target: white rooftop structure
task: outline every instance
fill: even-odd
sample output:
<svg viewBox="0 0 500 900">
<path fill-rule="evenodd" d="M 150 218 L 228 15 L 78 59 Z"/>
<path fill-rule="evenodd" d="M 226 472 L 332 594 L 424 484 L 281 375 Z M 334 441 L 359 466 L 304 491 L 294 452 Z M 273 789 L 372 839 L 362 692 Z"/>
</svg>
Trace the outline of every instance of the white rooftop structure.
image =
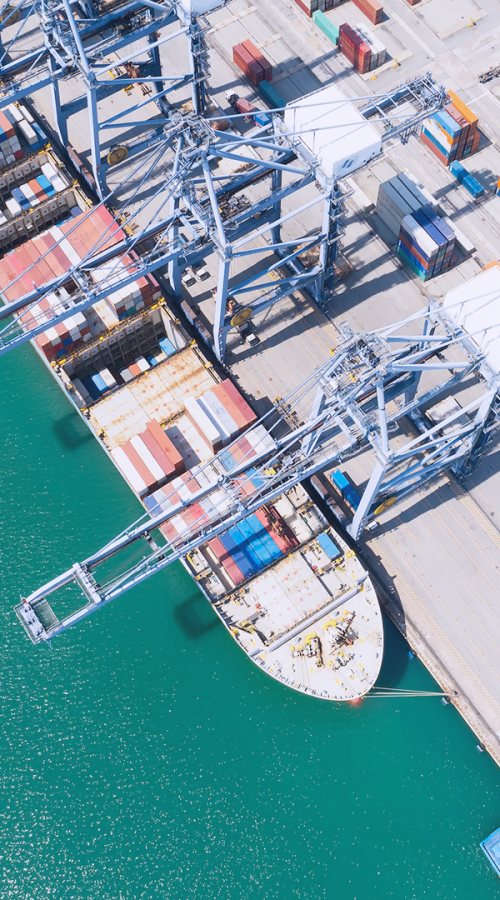
<svg viewBox="0 0 500 900">
<path fill-rule="evenodd" d="M 352 103 L 334 86 L 328 86 L 305 96 L 285 110 L 285 125 L 289 132 L 299 134 L 302 141 L 318 158 L 322 170 L 327 177 L 343 177 L 365 165 L 381 152 L 381 136 Z"/>
<path fill-rule="evenodd" d="M 500 373 L 500 266 L 496 265 L 448 292 L 444 299 L 443 305 L 451 319 L 466 330 L 484 355 L 488 364 L 494 372 Z"/>
</svg>

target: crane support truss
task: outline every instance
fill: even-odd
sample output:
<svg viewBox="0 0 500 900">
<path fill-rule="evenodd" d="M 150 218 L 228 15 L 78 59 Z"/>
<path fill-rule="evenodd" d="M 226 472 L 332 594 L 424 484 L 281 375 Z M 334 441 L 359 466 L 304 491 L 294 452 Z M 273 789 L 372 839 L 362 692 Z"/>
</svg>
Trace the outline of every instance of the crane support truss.
<svg viewBox="0 0 500 900">
<path fill-rule="evenodd" d="M 500 410 L 498 373 L 490 367 L 471 336 L 455 323 L 449 307 L 446 312 L 434 301 L 429 307 L 403 321 L 369 333 L 355 333 L 344 324 L 341 340 L 331 358 L 253 427 L 267 430 L 268 436 L 261 439 L 257 456 L 229 468 L 224 451 L 195 470 L 192 491 L 187 481 L 185 498 L 174 498 L 167 509 L 157 507 L 93 555 L 34 592 L 15 609 L 33 643 L 45 642 L 233 525 L 292 486 L 318 472 L 343 463 L 364 450 L 372 450 L 373 468 L 348 531 L 355 540 L 381 507 L 398 500 L 447 470 L 464 478 L 479 457 L 493 430 L 498 427 Z M 210 500 L 211 513 L 197 519 L 173 540 L 165 540 L 160 528 L 179 512 L 194 507 L 201 499 Z M 86 603 L 74 613 L 59 621 L 48 602 L 47 596 L 70 585 L 77 586 Z M 435 405 L 463 392 L 466 402 L 436 417 Z M 113 575 L 102 585 L 96 581 L 97 570 L 113 558 Z M 139 562 L 131 563 L 126 553 L 139 541 L 147 553 Z"/>
<path fill-rule="evenodd" d="M 234 130 L 216 130 L 217 118 L 205 118 L 194 109 L 186 115 L 172 109 L 149 139 L 142 141 L 136 167 L 138 186 L 129 198 L 128 224 L 136 227 L 136 233 L 104 252 L 105 241 L 120 229 L 118 220 L 84 259 L 58 278 L 0 307 L 0 320 L 36 307 L 40 299 L 72 280 L 71 303 L 50 311 L 40 324 L 26 329 L 16 317 L 0 330 L 0 355 L 21 344 L 144 275 L 157 271 L 167 273 L 172 295 L 180 297 L 182 270 L 213 251 L 218 258 L 218 284 L 215 299 L 212 346 L 219 360 L 224 361 L 231 321 L 238 308 L 250 308 L 253 317 L 298 290 L 304 290 L 324 309 L 334 292 L 337 275 L 336 261 L 343 233 L 345 191 L 339 178 L 325 175 L 318 160 L 298 134 L 289 132 L 280 114 L 268 114 L 268 123 L 243 137 Z M 380 120 L 384 131 L 382 139 L 406 135 L 419 120 L 442 106 L 447 95 L 429 74 L 418 77 L 387 93 L 363 99 L 362 115 Z M 161 173 L 157 188 L 138 209 L 131 205 L 146 181 Z M 117 265 L 132 248 L 140 252 L 132 272 Z M 109 270 L 96 286 L 90 275 L 94 268 L 109 262 Z M 117 188 L 101 196 L 107 202 L 114 202 L 121 189 Z M 249 268 L 236 278 L 234 272 L 245 259 Z M 304 223 L 315 220 L 315 226 L 307 231 Z M 285 200 L 289 211 L 282 213 Z M 149 204 L 154 208 L 148 220 Z M 245 191 L 253 193 L 249 202 Z"/>
<path fill-rule="evenodd" d="M 158 121 L 147 122 L 149 129 L 160 131 L 169 112 L 166 96 L 185 85 L 190 86 L 193 109 L 199 115 L 204 114 L 206 102 L 205 83 L 209 75 L 209 57 L 205 37 L 209 24 L 203 17 L 193 17 L 173 0 L 148 0 L 126 3 L 102 12 L 91 4 L 74 4 L 67 0 L 35 0 L 34 4 L 24 2 L 15 11 L 6 2 L 0 11 L 3 32 L 9 35 L 0 44 L 0 79 L 2 83 L 1 109 L 14 101 L 33 96 L 38 90 L 50 89 L 55 126 L 63 146 L 68 147 L 68 119 L 83 109 L 87 108 L 92 167 L 97 192 L 101 200 L 107 194 L 106 177 L 108 149 L 102 147 L 109 134 L 124 128 L 125 118 L 134 112 L 140 120 L 142 108 L 150 108 L 151 100 L 156 102 L 160 116 Z M 112 117 L 104 118 L 98 105 L 104 98 L 140 83 L 147 98 Z M 163 70 L 162 54 L 170 41 L 185 42 L 186 71 L 173 75 Z M 18 48 L 27 42 L 22 29 L 32 27 L 36 21 L 40 36 L 38 48 L 24 52 Z M 60 89 L 70 81 L 81 85 L 81 95 L 63 103 Z M 131 145 L 125 149 L 128 155 L 142 148 Z M 228 0 L 220 0 L 218 7 Z"/>
</svg>

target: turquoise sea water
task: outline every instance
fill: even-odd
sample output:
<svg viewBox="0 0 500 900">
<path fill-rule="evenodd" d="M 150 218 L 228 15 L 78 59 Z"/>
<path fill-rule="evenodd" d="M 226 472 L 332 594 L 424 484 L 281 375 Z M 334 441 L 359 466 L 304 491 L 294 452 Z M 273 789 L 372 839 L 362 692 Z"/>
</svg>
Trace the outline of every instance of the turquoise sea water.
<svg viewBox="0 0 500 900">
<path fill-rule="evenodd" d="M 0 359 L 0 448 L 1 570 L 0 900 L 199 900 L 299 900 L 391 898 L 498 898 L 500 884 L 479 850 L 479 840 L 500 825 L 500 773 L 451 706 L 443 707 L 439 699 L 365 700 L 360 707 L 336 706 L 295 694 L 271 680 L 244 657 L 179 564 L 54 641 L 54 651 L 32 647 L 11 611 L 21 591 L 28 592 L 101 545 L 139 514 L 139 504 L 30 348 Z M 413 688 L 432 687 L 433 681 L 417 660 L 409 661 L 405 644 L 388 623 L 382 684 Z"/>
</svg>

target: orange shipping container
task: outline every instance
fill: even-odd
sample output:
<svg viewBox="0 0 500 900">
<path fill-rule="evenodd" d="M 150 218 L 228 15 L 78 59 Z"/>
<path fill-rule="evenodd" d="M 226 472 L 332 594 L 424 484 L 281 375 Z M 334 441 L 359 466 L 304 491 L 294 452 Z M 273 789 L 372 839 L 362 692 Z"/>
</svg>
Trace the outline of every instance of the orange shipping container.
<svg viewBox="0 0 500 900">
<path fill-rule="evenodd" d="M 451 101 L 455 107 L 464 117 L 470 124 L 472 126 L 477 127 L 479 119 L 473 112 L 458 96 L 454 91 L 448 89 L 447 93 Z"/>
</svg>

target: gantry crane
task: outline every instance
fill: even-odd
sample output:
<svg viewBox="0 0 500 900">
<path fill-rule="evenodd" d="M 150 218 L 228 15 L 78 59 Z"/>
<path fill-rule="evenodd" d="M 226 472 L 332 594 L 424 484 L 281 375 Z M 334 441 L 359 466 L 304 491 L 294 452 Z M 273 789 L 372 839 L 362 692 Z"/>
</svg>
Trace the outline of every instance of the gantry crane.
<svg viewBox="0 0 500 900">
<path fill-rule="evenodd" d="M 235 464 L 224 450 L 198 468 L 185 483 L 184 500 L 172 489 L 171 498 L 163 491 L 156 507 L 91 556 L 29 595 L 15 609 L 34 644 L 50 639 L 221 533 L 294 485 L 327 468 L 340 465 L 363 451 L 371 451 L 373 468 L 348 531 L 356 541 L 366 525 L 383 507 L 420 487 L 447 469 L 462 478 L 476 461 L 499 422 L 498 372 L 458 320 L 453 309 L 443 309 L 435 303 L 398 323 L 367 333 L 353 333 L 347 324 L 333 356 L 252 427 L 267 432 L 268 438 L 253 441 L 258 454 Z M 69 585 L 77 585 L 86 603 L 60 621 L 46 598 Z M 194 510 L 200 500 L 208 500 L 202 517 L 193 513 L 193 522 L 171 540 L 162 536 L 161 527 L 181 511 Z M 435 417 L 436 404 L 464 388 L 468 391 L 467 402 Z M 129 547 L 141 541 L 146 553 L 139 562 L 130 564 Z M 112 557 L 114 575 L 105 582 L 100 573 Z M 407 423 L 412 424 L 413 434 L 408 434 Z"/>
</svg>

